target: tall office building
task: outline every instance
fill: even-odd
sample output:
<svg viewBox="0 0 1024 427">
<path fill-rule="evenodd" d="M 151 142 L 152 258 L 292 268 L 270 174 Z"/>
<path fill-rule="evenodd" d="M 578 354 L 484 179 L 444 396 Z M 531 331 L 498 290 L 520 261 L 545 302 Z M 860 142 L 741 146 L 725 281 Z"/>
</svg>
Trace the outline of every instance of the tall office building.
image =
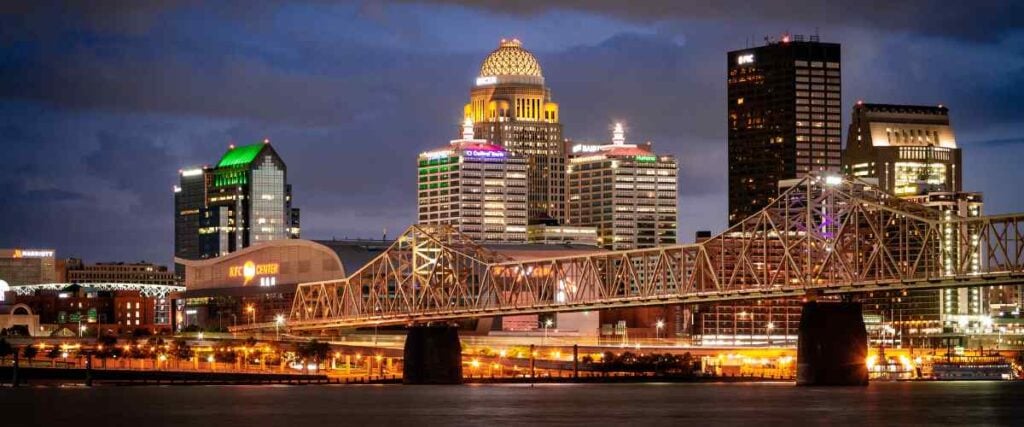
<svg viewBox="0 0 1024 427">
<path fill-rule="evenodd" d="M 897 196 L 913 196 L 936 192 L 962 192 L 961 149 L 958 148 L 950 122 L 948 108 L 941 106 L 870 104 L 858 102 L 854 108 L 847 138 L 847 146 L 843 153 L 843 168 L 845 173 L 860 178 L 875 178 L 882 189 Z"/>
<path fill-rule="evenodd" d="M 786 183 L 812 172 L 839 172 L 841 164 L 841 52 L 840 44 L 820 42 L 817 36 L 785 36 L 777 40 L 770 40 L 763 46 L 734 51 L 727 53 L 729 206 L 728 216 L 730 227 L 755 214 L 772 202 Z M 771 300 L 703 305 L 697 309 L 695 330 L 701 341 L 709 344 L 757 345 L 793 342 L 802 302 L 796 299 Z"/>
<path fill-rule="evenodd" d="M 591 226 L 597 228 L 597 243 L 599 247 L 614 250 L 639 249 L 677 243 L 678 183 L 678 164 L 674 156 L 654 153 L 650 142 L 641 145 L 627 143 L 623 126 L 617 123 L 613 127 L 611 144 L 574 144 L 567 171 L 568 201 L 568 223 L 572 226 Z M 678 305 L 660 307 L 647 307 L 599 310 L 600 335 L 606 339 L 670 337 L 681 336 L 684 331 L 684 308 Z"/>
<path fill-rule="evenodd" d="M 463 128 L 463 138 L 451 141 L 448 146 L 422 153 L 418 157 L 418 220 L 420 224 L 450 224 L 473 240 L 482 243 L 525 243 L 527 239 L 528 166 L 525 157 L 482 139 L 474 139 L 472 121 L 466 118 Z"/>
<path fill-rule="evenodd" d="M 545 84 L 540 65 L 534 56 L 522 47 L 520 41 L 502 39 L 498 48 L 484 60 L 464 112 L 465 119 L 473 121 L 476 137 L 504 147 L 511 152 L 525 157 L 527 164 L 529 222 L 537 223 L 552 219 L 563 221 L 565 214 L 565 173 L 566 153 L 559 116 L 559 106 L 551 100 L 550 90 Z"/>
<path fill-rule="evenodd" d="M 728 152 L 729 174 L 729 224 L 733 225 L 756 213 L 769 204 L 777 194 L 777 183 L 782 180 L 797 178 L 809 172 L 839 171 L 841 154 L 841 71 L 840 44 L 821 43 L 815 35 L 806 40 L 801 36 L 786 36 L 763 46 L 728 52 Z"/>
<path fill-rule="evenodd" d="M 674 156 L 657 154 L 652 151 L 650 143 L 640 145 L 626 144 L 624 130 L 621 124 L 615 124 L 611 144 L 578 149 L 568 168 L 569 205 L 568 216 L 570 225 L 597 226 L 599 246 L 614 250 L 646 248 L 676 243 L 678 201 L 677 194 L 677 162 Z"/>
<path fill-rule="evenodd" d="M 232 145 L 215 167 L 194 168 L 180 171 L 180 184 L 175 187 L 175 257 L 182 259 L 200 259 L 217 257 L 258 243 L 290 238 L 299 238 L 300 211 L 292 206 L 291 187 L 287 182 L 287 169 L 283 161 L 267 140 L 261 143 L 236 147 Z"/>
<path fill-rule="evenodd" d="M 206 170 L 202 166 L 179 170 L 179 184 L 174 186 L 175 257 L 183 259 L 201 259 L 201 253 L 199 239 L 199 231 L 201 219 L 201 215 L 206 203 Z M 175 272 L 180 279 L 184 272 L 184 266 L 175 263 Z"/>
<path fill-rule="evenodd" d="M 859 102 L 854 106 L 843 158 L 843 172 L 855 177 L 877 181 L 879 187 L 892 194 L 942 211 L 945 219 L 952 221 L 957 217 L 980 216 L 983 202 L 981 193 L 964 192 L 962 184 L 962 156 L 950 124 L 948 107 L 940 106 L 873 104 Z M 912 338 L 942 331 L 943 327 L 981 324 L 982 317 L 988 314 L 985 288 L 954 288 L 950 289 L 874 293 L 865 298 L 865 311 L 869 316 L 876 315 L 880 323 L 894 325 L 894 339 L 924 344 L 925 340 Z M 942 226 L 943 246 L 941 262 L 949 267 L 965 261 L 977 264 L 975 260 L 962 260 L 961 239 L 978 232 L 952 224 Z"/>
</svg>

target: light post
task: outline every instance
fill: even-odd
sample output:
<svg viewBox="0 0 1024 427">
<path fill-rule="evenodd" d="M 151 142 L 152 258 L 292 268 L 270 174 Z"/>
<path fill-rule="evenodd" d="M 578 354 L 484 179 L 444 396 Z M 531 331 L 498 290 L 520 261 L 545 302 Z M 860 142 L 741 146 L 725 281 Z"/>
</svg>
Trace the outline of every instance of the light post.
<svg viewBox="0 0 1024 427">
<path fill-rule="evenodd" d="M 546 319 L 543 324 L 544 328 L 544 334 L 542 338 L 542 346 L 546 341 L 547 331 L 552 325 L 553 327 L 553 321 L 550 319 Z"/>
<path fill-rule="evenodd" d="M 738 345 L 738 336 L 740 332 L 740 328 L 739 321 L 742 321 L 746 317 L 747 313 L 746 311 L 740 311 L 736 316 L 737 321 L 734 321 L 733 336 L 734 345 Z"/>
<path fill-rule="evenodd" d="M 279 314 L 275 316 L 275 324 L 276 340 L 280 342 L 280 334 L 279 330 L 282 325 L 284 324 L 285 320 L 283 314 Z"/>
<path fill-rule="evenodd" d="M 770 347 L 772 344 L 772 339 L 771 335 L 774 328 L 774 326 L 773 322 L 768 322 L 766 326 L 767 332 L 767 336 L 768 346 Z"/>
<path fill-rule="evenodd" d="M 253 304 L 250 304 L 246 306 L 246 312 L 250 314 L 250 323 L 253 324 L 255 323 L 255 308 Z"/>
<path fill-rule="evenodd" d="M 660 330 L 664 328 L 665 324 L 664 320 L 659 319 L 656 323 L 656 340 L 660 340 Z"/>
</svg>

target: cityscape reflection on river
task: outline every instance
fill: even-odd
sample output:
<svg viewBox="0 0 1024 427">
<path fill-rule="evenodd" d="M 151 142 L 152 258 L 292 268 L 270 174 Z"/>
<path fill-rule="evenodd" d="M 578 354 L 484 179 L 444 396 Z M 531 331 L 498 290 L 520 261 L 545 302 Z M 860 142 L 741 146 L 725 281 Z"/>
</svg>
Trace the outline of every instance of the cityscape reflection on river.
<svg viewBox="0 0 1024 427">
<path fill-rule="evenodd" d="M 90 389 L 43 387 L 24 388 L 15 393 L 3 393 L 0 409 L 13 417 L 13 426 L 20 420 L 33 425 L 99 425 L 117 420 L 119 425 L 204 425 L 256 427 L 286 425 L 366 425 L 370 424 L 483 425 L 584 423 L 666 425 L 690 421 L 715 424 L 766 423 L 780 424 L 811 423 L 835 425 L 924 424 L 1013 424 L 1024 412 L 1019 404 L 1024 398 L 1024 382 L 876 382 L 867 387 L 812 388 L 794 387 L 789 383 L 729 384 L 666 384 L 462 386 L 236 386 L 154 387 L 98 387 Z M 60 411 L 42 402 L 59 402 Z"/>
</svg>

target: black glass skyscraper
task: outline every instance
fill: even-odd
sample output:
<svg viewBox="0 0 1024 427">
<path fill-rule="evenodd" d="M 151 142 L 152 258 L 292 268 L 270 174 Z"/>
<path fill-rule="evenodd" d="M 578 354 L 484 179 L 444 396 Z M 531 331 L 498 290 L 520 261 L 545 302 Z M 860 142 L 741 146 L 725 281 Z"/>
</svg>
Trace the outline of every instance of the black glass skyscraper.
<svg viewBox="0 0 1024 427">
<path fill-rule="evenodd" d="M 779 180 L 797 178 L 809 172 L 839 172 L 841 160 L 841 87 L 840 44 L 819 42 L 817 37 L 787 36 L 763 46 L 728 52 L 728 151 L 729 173 L 729 224 L 735 224 L 764 208 L 778 193 Z"/>
</svg>

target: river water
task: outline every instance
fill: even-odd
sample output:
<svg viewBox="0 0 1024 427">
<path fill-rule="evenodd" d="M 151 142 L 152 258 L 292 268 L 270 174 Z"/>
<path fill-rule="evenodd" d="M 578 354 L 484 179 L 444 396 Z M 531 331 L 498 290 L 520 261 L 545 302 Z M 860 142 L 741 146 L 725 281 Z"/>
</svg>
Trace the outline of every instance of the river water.
<svg viewBox="0 0 1024 427">
<path fill-rule="evenodd" d="M 437 425 L 485 425 L 489 426 L 555 424 L 620 425 L 707 425 L 711 424 L 784 425 L 918 425 L 925 424 L 964 425 L 1024 425 L 1024 382 L 943 382 L 891 383 L 876 382 L 867 387 L 805 388 L 786 383 L 717 384 L 581 384 L 426 386 L 210 386 L 52 387 L 0 388 L 0 425 L 92 426 L 111 425 L 142 427 L 167 426 L 313 426 L 412 425 L 419 427 Z"/>
</svg>

